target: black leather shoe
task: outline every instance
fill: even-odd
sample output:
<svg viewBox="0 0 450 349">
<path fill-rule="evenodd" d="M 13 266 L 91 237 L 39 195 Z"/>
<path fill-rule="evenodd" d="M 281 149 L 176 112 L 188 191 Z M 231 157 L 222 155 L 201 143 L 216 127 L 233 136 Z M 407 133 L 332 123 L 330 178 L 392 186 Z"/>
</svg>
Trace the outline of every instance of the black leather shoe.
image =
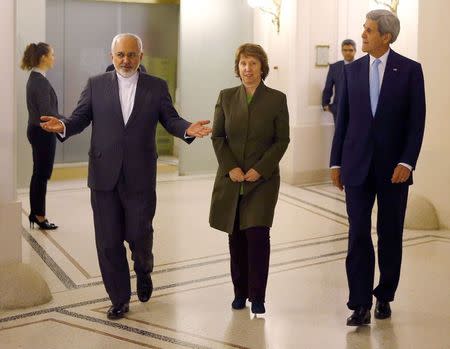
<svg viewBox="0 0 450 349">
<path fill-rule="evenodd" d="M 129 303 L 121 303 L 117 305 L 113 305 L 108 309 L 107 314 L 107 318 L 111 320 L 116 320 L 124 317 L 124 316 L 129 310 Z"/>
<path fill-rule="evenodd" d="M 46 218 L 44 221 L 39 221 L 35 215 L 34 214 L 30 214 L 29 216 L 30 228 L 33 227 L 34 229 L 34 224 L 36 224 L 38 225 L 40 229 L 47 230 L 53 230 L 59 228 L 54 223 L 50 223 Z"/>
<path fill-rule="evenodd" d="M 150 298 L 152 294 L 153 290 L 153 285 L 152 280 L 150 274 L 136 274 L 137 278 L 137 293 L 138 297 L 141 302 L 147 302 Z"/>
<path fill-rule="evenodd" d="M 358 307 L 353 313 L 351 316 L 347 318 L 347 326 L 359 326 L 366 325 L 370 324 L 371 318 L 370 309 L 368 308 L 362 307 Z"/>
<path fill-rule="evenodd" d="M 251 310 L 253 314 L 264 314 L 266 310 L 263 302 L 259 302 L 256 301 L 252 302 Z"/>
<path fill-rule="evenodd" d="M 246 306 L 246 297 L 240 296 L 236 296 L 233 301 L 231 305 L 233 309 L 240 310 L 240 309 L 244 309 Z"/>
<path fill-rule="evenodd" d="M 382 300 L 377 300 L 376 303 L 376 305 L 374 313 L 376 319 L 386 319 L 391 317 L 391 310 L 389 302 L 381 301 Z"/>
</svg>

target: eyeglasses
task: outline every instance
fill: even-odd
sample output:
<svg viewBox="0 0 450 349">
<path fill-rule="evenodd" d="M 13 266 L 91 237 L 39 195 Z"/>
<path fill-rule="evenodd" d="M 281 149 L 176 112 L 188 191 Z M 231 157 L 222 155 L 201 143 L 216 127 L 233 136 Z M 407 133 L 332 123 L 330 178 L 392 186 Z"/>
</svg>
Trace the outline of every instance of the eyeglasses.
<svg viewBox="0 0 450 349">
<path fill-rule="evenodd" d="M 126 57 L 129 59 L 135 59 L 141 54 L 137 52 L 130 52 L 126 53 L 122 52 L 117 52 L 113 54 L 115 55 L 114 56 L 118 58 L 118 59 L 122 59 Z"/>
</svg>

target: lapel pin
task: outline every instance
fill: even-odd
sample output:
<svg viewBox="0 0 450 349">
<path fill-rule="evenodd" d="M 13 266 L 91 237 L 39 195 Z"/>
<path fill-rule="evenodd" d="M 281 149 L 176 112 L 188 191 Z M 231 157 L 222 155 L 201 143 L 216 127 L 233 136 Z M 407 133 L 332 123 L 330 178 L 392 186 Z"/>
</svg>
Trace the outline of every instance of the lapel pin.
<svg viewBox="0 0 450 349">
<path fill-rule="evenodd" d="M 396 72 L 399 70 L 397 68 L 393 68 L 393 71 Z"/>
</svg>

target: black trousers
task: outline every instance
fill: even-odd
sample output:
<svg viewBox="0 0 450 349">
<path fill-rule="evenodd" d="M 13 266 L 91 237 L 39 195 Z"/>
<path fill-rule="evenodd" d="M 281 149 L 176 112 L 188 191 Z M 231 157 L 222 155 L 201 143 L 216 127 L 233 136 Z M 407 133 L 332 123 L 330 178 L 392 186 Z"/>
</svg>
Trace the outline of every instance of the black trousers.
<svg viewBox="0 0 450 349">
<path fill-rule="evenodd" d="M 409 188 L 408 184 L 377 184 L 375 177 L 372 172 L 362 185 L 353 187 L 349 186 L 345 187 L 347 211 L 350 223 L 348 249 L 346 261 L 346 267 L 349 290 L 349 300 L 347 304 L 352 311 L 359 306 L 372 307 L 372 294 L 380 300 L 389 302 L 393 300 L 399 282 L 402 256 L 402 246 L 403 228 Z M 376 197 L 378 209 L 377 216 L 378 256 L 378 264 L 380 272 L 379 284 L 373 290 L 374 280 L 375 258 L 374 248 L 371 237 L 371 214 Z"/>
<path fill-rule="evenodd" d="M 127 190 L 123 176 L 120 176 L 118 184 L 113 191 L 103 191 L 91 190 L 91 203 L 93 211 L 97 253 L 101 272 L 105 288 L 113 304 L 129 302 L 131 296 L 130 275 L 124 242 L 128 242 L 134 263 L 134 269 L 137 274 L 147 274 L 152 272 L 154 263 L 152 251 L 153 241 L 153 232 L 152 221 L 155 213 L 156 197 L 155 191 L 137 192 L 131 192 Z"/>
<path fill-rule="evenodd" d="M 56 145 L 56 136 L 43 130 L 38 126 L 29 125 L 27 129 L 27 137 L 32 147 L 33 171 L 30 183 L 30 214 L 34 215 L 45 216 L 46 212 L 46 199 L 47 183 L 51 176 L 53 168 Z"/>
<path fill-rule="evenodd" d="M 268 276 L 270 253 L 270 227 L 253 227 L 243 230 L 239 230 L 239 207 L 236 214 L 235 227 L 233 233 L 229 235 L 229 242 L 231 275 L 234 287 L 235 296 L 239 296 L 247 298 L 252 302 L 264 302 Z"/>
</svg>

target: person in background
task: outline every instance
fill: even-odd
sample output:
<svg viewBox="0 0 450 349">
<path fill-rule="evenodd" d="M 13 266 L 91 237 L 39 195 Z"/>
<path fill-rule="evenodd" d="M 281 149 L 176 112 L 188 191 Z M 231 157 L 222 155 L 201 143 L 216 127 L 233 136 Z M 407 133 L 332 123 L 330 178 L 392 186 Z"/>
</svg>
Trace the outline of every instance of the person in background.
<svg viewBox="0 0 450 349">
<path fill-rule="evenodd" d="M 329 69 L 326 80 L 325 86 L 322 93 L 322 106 L 324 111 L 332 112 L 334 122 L 336 125 L 336 117 L 340 91 L 342 82 L 343 81 L 344 65 L 351 63 L 354 59 L 356 51 L 356 45 L 354 41 L 350 39 L 347 39 L 342 42 L 341 47 L 341 51 L 344 59 L 329 65 Z M 331 102 L 332 97 L 333 97 L 333 101 Z"/>
<path fill-rule="evenodd" d="M 40 126 L 40 115 L 59 115 L 58 110 L 58 102 L 56 94 L 50 83 L 46 77 L 46 72 L 53 67 L 55 61 L 54 50 L 48 43 L 38 42 L 40 43 L 32 43 L 27 46 L 22 57 L 21 69 L 31 71 L 29 77 L 26 88 L 26 97 L 28 113 L 28 118 L 27 137 L 32 147 L 33 169 L 30 185 L 29 200 L 30 198 L 30 212 L 29 217 L 30 227 L 36 223 L 40 229 L 51 230 L 58 228 L 55 224 L 48 221 L 46 217 L 46 199 L 47 183 L 51 176 L 54 162 L 56 143 L 56 135 L 45 132 Z"/>
</svg>

